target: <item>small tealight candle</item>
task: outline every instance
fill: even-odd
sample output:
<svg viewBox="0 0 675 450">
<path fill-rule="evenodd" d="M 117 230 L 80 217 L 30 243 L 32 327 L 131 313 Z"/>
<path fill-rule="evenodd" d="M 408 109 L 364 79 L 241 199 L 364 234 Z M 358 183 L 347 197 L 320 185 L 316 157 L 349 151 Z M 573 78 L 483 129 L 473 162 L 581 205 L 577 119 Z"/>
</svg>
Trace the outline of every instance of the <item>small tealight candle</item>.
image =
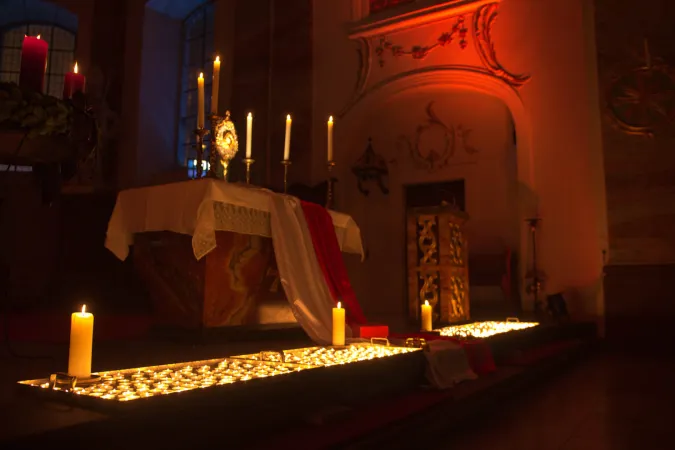
<svg viewBox="0 0 675 450">
<path fill-rule="evenodd" d="M 83 305 L 81 312 L 76 312 L 71 315 L 71 327 L 68 370 L 68 374 L 80 378 L 89 378 L 91 375 L 91 368 L 93 337 L 93 331 L 94 319 L 93 314 L 86 312 L 86 305 Z"/>
<path fill-rule="evenodd" d="M 432 331 L 432 308 L 428 301 L 424 301 L 426 302 L 421 306 L 421 331 Z"/>
<path fill-rule="evenodd" d="M 337 302 L 337 307 L 332 310 L 333 325 L 332 344 L 335 346 L 345 346 L 345 310 L 341 306 L 341 302 Z"/>
</svg>

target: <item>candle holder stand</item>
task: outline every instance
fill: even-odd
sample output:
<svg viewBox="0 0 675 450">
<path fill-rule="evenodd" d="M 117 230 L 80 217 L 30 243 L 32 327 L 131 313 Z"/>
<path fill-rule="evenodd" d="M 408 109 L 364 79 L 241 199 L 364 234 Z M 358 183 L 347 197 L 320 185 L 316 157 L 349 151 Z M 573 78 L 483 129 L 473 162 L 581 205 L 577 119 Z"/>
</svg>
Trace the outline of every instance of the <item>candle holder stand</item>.
<svg viewBox="0 0 675 450">
<path fill-rule="evenodd" d="M 291 162 L 290 160 L 284 160 L 280 163 L 284 166 L 283 187 L 284 193 L 288 193 L 288 173 Z"/>
<path fill-rule="evenodd" d="M 250 158 L 246 158 L 243 160 L 246 166 L 246 184 L 250 184 L 250 178 L 251 166 L 255 161 L 255 160 Z"/>
<path fill-rule="evenodd" d="M 202 127 L 194 130 L 194 134 L 196 135 L 196 139 L 195 148 L 197 156 L 196 168 L 196 178 L 202 178 L 203 174 L 203 164 L 204 142 L 204 138 L 209 132 L 209 130 Z"/>
<path fill-rule="evenodd" d="M 327 164 L 328 171 L 327 190 L 326 209 L 333 209 L 334 198 L 333 187 L 333 182 L 332 171 L 336 164 L 334 160 L 330 160 Z"/>
</svg>

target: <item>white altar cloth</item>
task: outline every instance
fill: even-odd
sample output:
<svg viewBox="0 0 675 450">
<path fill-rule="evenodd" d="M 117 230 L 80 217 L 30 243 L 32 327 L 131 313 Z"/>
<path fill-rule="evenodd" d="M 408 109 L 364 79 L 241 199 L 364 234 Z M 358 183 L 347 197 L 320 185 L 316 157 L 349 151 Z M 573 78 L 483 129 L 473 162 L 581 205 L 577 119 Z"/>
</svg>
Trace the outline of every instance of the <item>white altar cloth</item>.
<svg viewBox="0 0 675 450">
<path fill-rule="evenodd" d="M 215 231 L 229 231 L 244 234 L 271 237 L 270 218 L 270 195 L 280 195 L 265 189 L 205 178 L 197 180 L 124 190 L 120 192 L 108 226 L 105 246 L 121 260 L 126 260 L 135 233 L 167 231 L 191 235 L 194 255 L 198 260 L 216 248 Z M 364 255 L 360 230 L 352 218 L 345 214 L 329 211 L 334 224 L 338 242 L 343 252 Z"/>
</svg>

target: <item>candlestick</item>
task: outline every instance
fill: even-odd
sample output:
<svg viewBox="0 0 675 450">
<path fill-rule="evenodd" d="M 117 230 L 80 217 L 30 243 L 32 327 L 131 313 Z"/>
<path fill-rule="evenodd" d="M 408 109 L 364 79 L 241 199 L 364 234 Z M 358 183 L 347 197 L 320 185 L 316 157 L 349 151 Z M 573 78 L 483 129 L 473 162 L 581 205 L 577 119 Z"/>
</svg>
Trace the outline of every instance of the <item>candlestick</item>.
<svg viewBox="0 0 675 450">
<path fill-rule="evenodd" d="M 285 160 L 289 160 L 290 158 L 290 150 L 291 134 L 291 130 L 292 120 L 290 114 L 288 114 L 286 120 L 285 142 L 284 147 L 284 155 L 283 159 Z"/>
<path fill-rule="evenodd" d="M 211 114 L 217 114 L 218 110 L 219 90 L 219 83 L 220 65 L 221 65 L 219 56 L 216 56 L 213 67 L 212 87 L 211 106 Z"/>
<path fill-rule="evenodd" d="M 252 159 L 247 157 L 247 158 L 244 159 L 244 161 L 246 165 L 246 183 L 249 184 L 250 184 L 250 172 L 251 166 L 255 161 Z"/>
<path fill-rule="evenodd" d="M 40 35 L 35 37 L 25 36 L 22 44 L 20 72 L 19 77 L 19 86 L 30 89 L 42 93 L 47 63 L 48 47 L 48 43 L 40 39 Z"/>
<path fill-rule="evenodd" d="M 345 310 L 341 306 L 341 302 L 337 302 L 337 307 L 332 310 L 333 325 L 332 336 L 332 342 L 333 346 L 345 346 Z"/>
<path fill-rule="evenodd" d="M 195 147 L 197 156 L 196 165 L 196 178 L 202 178 L 203 174 L 203 162 L 204 142 L 204 138 L 209 132 L 209 130 L 202 128 L 198 128 L 194 130 L 196 137 L 196 142 Z"/>
<path fill-rule="evenodd" d="M 333 184 L 332 171 L 335 166 L 335 162 L 331 160 L 327 162 L 328 173 L 327 190 L 326 209 L 333 209 Z"/>
<path fill-rule="evenodd" d="M 432 331 L 432 308 L 428 301 L 425 300 L 425 303 L 421 307 L 421 331 Z"/>
<path fill-rule="evenodd" d="M 284 167 L 284 177 L 283 181 L 284 185 L 284 193 L 287 193 L 288 189 L 288 176 L 289 166 L 291 165 L 291 161 L 289 160 L 284 160 L 281 162 Z"/>
<path fill-rule="evenodd" d="M 249 112 L 247 116 L 247 131 L 246 150 L 245 157 L 249 159 L 251 158 L 252 154 L 252 134 L 253 118 L 252 113 Z"/>
<path fill-rule="evenodd" d="M 93 331 L 94 319 L 93 314 L 86 312 L 86 305 L 83 305 L 81 312 L 76 312 L 71 315 L 71 329 L 68 368 L 68 374 L 80 378 L 89 378 L 91 375 L 91 368 L 93 337 Z"/>
<path fill-rule="evenodd" d="M 75 92 L 84 92 L 85 88 L 85 78 L 83 74 L 78 73 L 78 65 L 75 61 L 73 72 L 66 73 L 64 81 L 63 99 L 66 100 L 71 98 Z"/>
<path fill-rule="evenodd" d="M 327 160 L 329 161 L 333 161 L 333 125 L 334 127 L 333 120 L 333 116 L 330 116 L 328 121 L 327 124 Z"/>
<path fill-rule="evenodd" d="M 204 104 L 204 80 L 203 73 L 200 73 L 198 80 L 198 100 L 197 123 L 197 129 L 204 128 L 204 117 L 205 113 Z"/>
</svg>

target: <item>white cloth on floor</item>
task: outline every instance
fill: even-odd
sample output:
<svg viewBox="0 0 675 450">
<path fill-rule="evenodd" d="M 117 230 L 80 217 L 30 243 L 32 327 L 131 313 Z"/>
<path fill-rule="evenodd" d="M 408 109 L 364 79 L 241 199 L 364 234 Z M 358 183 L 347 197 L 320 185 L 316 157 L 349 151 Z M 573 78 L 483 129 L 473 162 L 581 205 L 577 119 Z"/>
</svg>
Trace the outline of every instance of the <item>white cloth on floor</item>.
<svg viewBox="0 0 675 450">
<path fill-rule="evenodd" d="M 269 193 L 270 222 L 274 249 L 280 278 L 294 315 L 298 322 L 313 341 L 324 345 L 332 343 L 332 309 L 335 305 L 322 270 L 318 262 L 310 232 L 299 200 L 294 197 Z M 351 329 L 346 325 L 345 333 L 347 338 L 351 336 Z"/>
<path fill-rule="evenodd" d="M 124 190 L 120 192 L 109 222 L 105 246 L 122 261 L 129 255 L 129 246 L 133 244 L 133 236 L 137 233 L 159 231 L 168 231 L 191 235 L 194 255 L 198 260 L 216 248 L 215 231 L 229 231 L 244 234 L 271 237 L 269 197 L 275 194 L 265 189 L 208 178 L 197 180 Z M 339 245 L 343 252 L 364 255 L 360 231 L 353 219 L 347 214 L 330 211 Z"/>
<path fill-rule="evenodd" d="M 427 380 L 435 387 L 439 389 L 447 389 L 462 381 L 476 379 L 477 376 L 470 367 L 465 351 L 460 345 L 450 341 L 436 340 L 434 341 L 428 341 L 428 348 L 424 352 L 427 360 L 426 375 Z"/>
</svg>

